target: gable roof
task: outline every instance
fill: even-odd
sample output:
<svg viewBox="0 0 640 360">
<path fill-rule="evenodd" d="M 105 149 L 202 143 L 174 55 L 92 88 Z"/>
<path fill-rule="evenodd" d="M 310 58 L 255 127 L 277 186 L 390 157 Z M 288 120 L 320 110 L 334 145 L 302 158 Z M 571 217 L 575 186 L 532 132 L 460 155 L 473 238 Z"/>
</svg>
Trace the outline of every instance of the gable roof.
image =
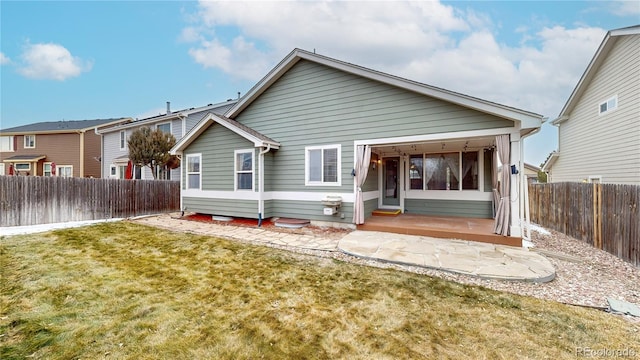
<svg viewBox="0 0 640 360">
<path fill-rule="evenodd" d="M 102 127 L 114 125 L 132 120 L 129 118 L 112 118 L 108 119 L 80 120 L 45 122 L 41 122 L 4 129 L 0 131 L 4 135 L 36 134 L 57 133 L 66 133 L 92 130 L 97 127 Z"/>
<path fill-rule="evenodd" d="M 421 94 L 426 95 L 513 121 L 521 121 L 521 129 L 536 129 L 540 127 L 544 116 L 530 112 L 492 102 L 406 79 L 360 66 L 313 53 L 296 48 L 290 53 L 273 69 L 253 87 L 224 115 L 232 119 L 238 115 L 300 60 L 307 60 L 349 73 Z"/>
<path fill-rule="evenodd" d="M 568 116 L 576 105 L 600 67 L 617 41 L 621 36 L 632 35 L 636 35 L 640 34 L 640 25 L 634 25 L 636 26 L 627 27 L 608 31 L 600 45 L 576 86 L 556 119 L 552 121 L 552 125 L 557 125 L 568 119 Z"/>
<path fill-rule="evenodd" d="M 552 151 L 548 156 L 543 165 L 541 169 L 541 171 L 545 172 L 549 172 L 551 169 L 553 165 L 557 160 L 560 155 L 558 151 Z"/>
<path fill-rule="evenodd" d="M 212 113 L 208 113 L 198 124 L 181 139 L 178 141 L 170 151 L 171 154 L 176 154 L 181 152 L 203 133 L 212 123 L 217 123 L 232 131 L 251 142 L 253 142 L 255 147 L 268 147 L 272 149 L 277 149 L 280 147 L 280 143 L 232 119 Z"/>
<path fill-rule="evenodd" d="M 158 115 L 137 120 L 117 126 L 104 129 L 98 130 L 98 134 L 102 134 L 145 125 L 155 124 L 181 118 L 186 118 L 192 116 L 196 117 L 199 119 L 205 114 L 209 112 L 220 114 L 224 114 L 233 105 L 238 101 L 236 100 L 227 100 L 227 101 L 194 108 L 189 108 L 171 112 L 170 113 Z"/>
</svg>

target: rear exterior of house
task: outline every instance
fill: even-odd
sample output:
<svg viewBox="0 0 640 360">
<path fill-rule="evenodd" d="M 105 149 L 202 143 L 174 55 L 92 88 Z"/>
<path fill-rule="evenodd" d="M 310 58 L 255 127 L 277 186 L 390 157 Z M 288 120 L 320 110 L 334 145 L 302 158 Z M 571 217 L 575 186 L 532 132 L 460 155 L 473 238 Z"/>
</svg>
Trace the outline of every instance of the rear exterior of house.
<svg viewBox="0 0 640 360">
<path fill-rule="evenodd" d="M 172 112 L 168 105 L 166 114 L 133 121 L 125 124 L 97 131 L 102 137 L 102 163 L 101 176 L 105 178 L 115 178 L 124 179 L 127 166 L 129 160 L 128 153 L 128 139 L 133 132 L 143 126 L 149 127 L 153 130 L 159 128 L 172 134 L 176 140 L 180 139 L 209 112 L 218 113 L 224 113 L 234 104 L 235 100 L 228 101 L 197 108 L 193 108 Z M 156 175 L 157 179 L 178 180 L 180 175 L 180 168 L 174 169 L 158 169 Z M 154 179 L 150 168 L 135 166 L 133 177 L 139 179 Z"/>
<path fill-rule="evenodd" d="M 424 85 L 296 49 L 223 116 L 210 116 L 197 125 L 171 152 L 182 155 L 182 206 L 184 210 L 209 214 L 253 218 L 286 217 L 308 219 L 318 224 L 330 223 L 351 226 L 355 223 L 354 212 L 360 201 L 364 219 L 379 208 L 419 214 L 491 218 L 494 214 L 493 170 L 497 164 L 495 158 L 496 136 L 508 135 L 513 164 L 521 167 L 521 137 L 541 126 L 541 116 Z M 519 217 L 511 233 L 520 234 Z M 513 207 L 518 218 L 519 205 Z"/>
<path fill-rule="evenodd" d="M 609 31 L 594 57 L 560 114 L 553 122 L 559 129 L 559 150 L 551 155 L 542 169 L 548 174 L 548 182 L 588 182 L 630 184 L 640 185 L 640 26 Z"/>
<path fill-rule="evenodd" d="M 0 157 L 0 175 L 8 175 L 12 173 L 16 175 L 80 177 L 100 177 L 100 154 L 101 138 L 93 132 L 96 127 L 110 126 L 128 121 L 127 117 L 120 119 L 106 119 L 36 123 L 7 129 L 0 131 L 1 146 Z"/>
</svg>

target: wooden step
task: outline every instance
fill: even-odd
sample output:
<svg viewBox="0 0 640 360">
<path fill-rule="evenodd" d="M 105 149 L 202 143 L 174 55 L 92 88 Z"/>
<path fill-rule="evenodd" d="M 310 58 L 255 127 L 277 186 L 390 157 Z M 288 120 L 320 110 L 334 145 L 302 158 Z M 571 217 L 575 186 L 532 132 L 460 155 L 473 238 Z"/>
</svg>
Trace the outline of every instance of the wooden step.
<svg viewBox="0 0 640 360">
<path fill-rule="evenodd" d="M 374 216 L 398 216 L 401 212 L 401 210 L 399 209 L 378 209 L 372 212 L 373 217 Z"/>
</svg>

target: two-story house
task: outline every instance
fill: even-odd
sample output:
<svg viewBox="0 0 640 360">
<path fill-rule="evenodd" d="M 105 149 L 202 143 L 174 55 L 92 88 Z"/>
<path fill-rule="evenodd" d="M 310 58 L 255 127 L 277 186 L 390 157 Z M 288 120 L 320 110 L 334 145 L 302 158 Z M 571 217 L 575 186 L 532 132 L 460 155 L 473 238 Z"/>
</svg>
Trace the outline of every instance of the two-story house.
<svg viewBox="0 0 640 360">
<path fill-rule="evenodd" d="M 588 182 L 630 184 L 640 184 L 640 25 L 608 31 L 605 37 L 558 117 L 551 123 L 559 128 L 558 151 L 552 152 L 542 168 L 548 175 L 548 182 Z"/>
<path fill-rule="evenodd" d="M 125 178 L 126 171 L 129 160 L 128 151 L 128 138 L 136 130 L 144 126 L 149 127 L 153 130 L 158 129 L 172 134 L 177 142 L 187 133 L 209 112 L 219 114 L 226 112 L 238 100 L 228 100 L 219 103 L 176 111 L 171 111 L 169 102 L 167 102 L 167 110 L 165 114 L 136 120 L 128 123 L 123 123 L 117 126 L 95 130 L 103 137 L 101 152 L 103 161 L 102 163 L 101 176 L 105 178 Z M 180 168 L 172 169 L 158 167 L 154 178 L 169 180 L 179 180 Z M 148 167 L 143 168 L 134 166 L 133 173 L 133 179 L 153 179 L 154 175 Z"/>
<path fill-rule="evenodd" d="M 106 119 L 41 122 L 0 130 L 0 175 L 62 176 L 67 177 L 100 177 L 101 149 L 101 138 L 94 130 L 125 123 L 131 121 L 130 117 L 118 119 Z"/>
</svg>

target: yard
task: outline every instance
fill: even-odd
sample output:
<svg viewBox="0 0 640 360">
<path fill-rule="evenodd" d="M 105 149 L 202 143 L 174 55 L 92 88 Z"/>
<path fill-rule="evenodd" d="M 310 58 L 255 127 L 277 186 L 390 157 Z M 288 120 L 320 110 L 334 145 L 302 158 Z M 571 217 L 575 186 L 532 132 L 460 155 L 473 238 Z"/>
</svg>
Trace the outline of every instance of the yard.
<svg viewBox="0 0 640 360">
<path fill-rule="evenodd" d="M 625 351 L 633 358 L 640 355 L 640 325 L 603 312 L 510 294 L 395 270 L 368 267 L 209 237 L 165 231 L 141 225 L 123 222 L 0 239 L 1 292 L 0 311 L 0 359 L 43 358 L 66 359 L 89 358 L 175 359 L 180 358 L 268 358 L 359 358 L 363 359 L 430 358 L 573 358 L 601 351 Z"/>
</svg>

